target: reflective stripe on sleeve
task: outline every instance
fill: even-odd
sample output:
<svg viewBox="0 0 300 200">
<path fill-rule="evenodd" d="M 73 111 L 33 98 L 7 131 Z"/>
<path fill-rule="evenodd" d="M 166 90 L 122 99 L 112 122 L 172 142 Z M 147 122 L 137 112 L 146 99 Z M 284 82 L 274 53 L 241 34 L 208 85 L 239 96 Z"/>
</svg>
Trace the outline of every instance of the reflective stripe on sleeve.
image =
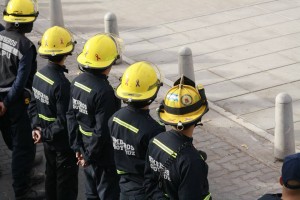
<svg viewBox="0 0 300 200">
<path fill-rule="evenodd" d="M 122 174 L 126 174 L 127 172 L 120 170 L 117 169 L 117 174 L 122 175 Z"/>
<path fill-rule="evenodd" d="M 210 200 L 211 198 L 211 193 L 210 193 L 202 200 Z"/>
<path fill-rule="evenodd" d="M 51 118 L 41 114 L 38 114 L 39 118 L 43 119 L 43 120 L 52 122 L 56 120 L 56 118 Z"/>
<path fill-rule="evenodd" d="M 88 132 L 83 130 L 81 126 L 79 126 L 79 129 L 81 133 L 87 136 L 92 136 L 92 132 Z"/>
</svg>

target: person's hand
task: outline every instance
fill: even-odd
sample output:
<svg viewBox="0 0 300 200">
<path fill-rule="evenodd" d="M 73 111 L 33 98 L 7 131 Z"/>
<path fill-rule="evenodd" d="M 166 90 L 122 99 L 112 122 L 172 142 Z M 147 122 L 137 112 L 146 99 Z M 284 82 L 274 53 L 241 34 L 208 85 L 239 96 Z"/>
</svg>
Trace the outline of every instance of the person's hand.
<svg viewBox="0 0 300 200">
<path fill-rule="evenodd" d="M 39 128 L 35 128 L 32 132 L 32 137 L 34 141 L 34 144 L 40 143 L 41 141 L 41 129 Z"/>
<path fill-rule="evenodd" d="M 87 162 L 84 160 L 83 156 L 80 152 L 76 152 L 77 164 L 79 166 L 84 167 L 84 168 L 88 166 Z"/>
<path fill-rule="evenodd" d="M 7 109 L 2 101 L 1 103 L 0 101 L 0 118 L 2 116 L 6 113 Z"/>
</svg>

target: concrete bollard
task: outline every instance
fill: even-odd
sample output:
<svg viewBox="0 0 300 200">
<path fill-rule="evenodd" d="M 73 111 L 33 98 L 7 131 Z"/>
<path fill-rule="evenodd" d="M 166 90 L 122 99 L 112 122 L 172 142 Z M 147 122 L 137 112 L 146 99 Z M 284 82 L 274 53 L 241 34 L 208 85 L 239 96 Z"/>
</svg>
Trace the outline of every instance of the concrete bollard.
<svg viewBox="0 0 300 200">
<path fill-rule="evenodd" d="M 118 26 L 117 22 L 117 18 L 115 14 L 110 12 L 109 12 L 105 14 L 104 21 L 104 29 L 105 33 L 110 33 L 114 35 L 119 36 Z M 120 55 L 120 57 L 116 62 L 116 64 L 118 64 L 122 63 L 122 55 Z"/>
<path fill-rule="evenodd" d="M 192 53 L 191 49 L 187 47 L 182 47 L 179 51 L 179 59 L 178 64 L 179 62 L 179 76 L 183 75 L 188 78 L 195 82 L 194 68 L 193 64 Z"/>
<path fill-rule="evenodd" d="M 10 0 L 5 0 L 5 2 L 4 6 L 6 7 L 8 3 Z"/>
<path fill-rule="evenodd" d="M 51 21 L 50 26 L 59 26 L 64 27 L 64 22 L 62 8 L 61 0 L 50 0 L 50 7 L 49 5 L 50 11 L 50 17 Z"/>
<path fill-rule="evenodd" d="M 275 111 L 275 126 L 274 151 L 274 155 L 275 159 L 282 161 L 283 160 L 285 156 L 296 153 L 295 152 L 295 146 L 294 127 L 293 118 L 292 99 L 290 95 L 286 93 L 280 93 L 276 96 Z"/>
</svg>

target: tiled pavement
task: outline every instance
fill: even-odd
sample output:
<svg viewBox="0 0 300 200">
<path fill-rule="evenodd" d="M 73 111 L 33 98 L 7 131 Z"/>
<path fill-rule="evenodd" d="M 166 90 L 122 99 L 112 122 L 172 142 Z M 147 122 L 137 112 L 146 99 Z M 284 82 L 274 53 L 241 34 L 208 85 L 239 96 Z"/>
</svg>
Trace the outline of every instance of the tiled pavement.
<svg viewBox="0 0 300 200">
<path fill-rule="evenodd" d="M 85 40 L 96 33 L 103 31 L 103 15 L 109 11 L 117 14 L 120 34 L 125 43 L 124 64 L 113 68 L 110 79 L 114 85 L 118 85 L 118 78 L 131 61 L 148 60 L 156 63 L 165 74 L 167 84 L 162 88 L 158 99 L 151 107 L 151 112 L 155 117 L 155 109 L 172 82 L 178 76 L 177 61 L 177 52 L 180 47 L 187 46 L 192 49 L 197 83 L 203 83 L 211 104 L 209 113 L 203 118 L 204 126 L 198 127 L 194 137 L 195 146 L 208 153 L 209 177 L 210 186 L 214 199 L 223 200 L 255 199 L 266 192 L 280 192 L 279 180 L 281 163 L 273 160 L 274 104 L 275 97 L 279 92 L 286 91 L 291 95 L 294 101 L 294 121 L 297 144 L 299 144 L 299 59 L 300 0 L 232 0 L 228 1 L 216 0 L 195 0 L 181 1 L 177 0 L 151 1 L 132 0 L 126 1 L 116 0 L 90 1 L 68 0 L 62 0 L 65 24 L 74 34 L 75 38 L 78 42 L 74 55 L 67 60 L 67 65 L 70 69 L 69 78 L 74 78 L 78 72 L 75 60 Z M 0 180 L 0 199 L 7 199 L 3 196 L 12 197 L 10 174 L 10 154 L 0 139 L 0 166 L 2 173 Z M 28 36 L 36 43 L 40 38 L 42 33 L 49 25 L 49 17 L 48 2 L 44 0 L 39 0 L 40 15 L 35 24 L 34 32 Z M 84 199 L 84 191 L 81 173 L 80 178 L 80 194 L 78 199 Z M 43 66 L 44 60 L 39 59 L 39 66 Z M 43 171 L 43 165 L 39 169 Z"/>
</svg>

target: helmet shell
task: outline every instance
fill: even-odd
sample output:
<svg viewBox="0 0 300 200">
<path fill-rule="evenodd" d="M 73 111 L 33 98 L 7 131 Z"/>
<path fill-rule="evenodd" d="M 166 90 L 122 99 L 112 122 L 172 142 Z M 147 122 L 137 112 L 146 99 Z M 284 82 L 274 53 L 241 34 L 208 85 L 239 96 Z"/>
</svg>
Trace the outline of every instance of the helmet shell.
<svg viewBox="0 0 300 200">
<path fill-rule="evenodd" d="M 150 63 L 145 61 L 141 61 L 133 64 L 126 69 L 122 77 L 121 84 L 117 87 L 116 94 L 117 97 L 124 100 L 129 102 L 140 101 L 150 100 L 155 98 L 159 89 L 160 85 L 160 81 L 155 70 L 156 66 Z"/>
<path fill-rule="evenodd" d="M 116 40 L 111 36 L 107 34 L 98 34 L 92 37 L 86 42 L 82 51 L 77 58 L 78 63 L 82 65 L 83 67 L 88 68 L 100 69 L 104 69 L 111 65 L 118 58 L 119 54 L 118 45 Z"/>
<path fill-rule="evenodd" d="M 74 49 L 74 41 L 73 41 L 71 33 L 66 29 L 62 27 L 57 26 L 53 26 L 45 31 L 42 38 L 40 42 L 40 46 L 38 50 L 39 54 L 42 55 L 49 56 L 64 55 L 71 54 L 71 53 Z"/>
<path fill-rule="evenodd" d="M 29 23 L 35 21 L 36 18 L 38 14 L 38 12 L 36 9 L 35 5 L 36 3 L 34 1 L 30 0 L 10 0 L 8 3 L 6 8 L 3 14 L 3 20 L 10 23 Z"/>
</svg>

